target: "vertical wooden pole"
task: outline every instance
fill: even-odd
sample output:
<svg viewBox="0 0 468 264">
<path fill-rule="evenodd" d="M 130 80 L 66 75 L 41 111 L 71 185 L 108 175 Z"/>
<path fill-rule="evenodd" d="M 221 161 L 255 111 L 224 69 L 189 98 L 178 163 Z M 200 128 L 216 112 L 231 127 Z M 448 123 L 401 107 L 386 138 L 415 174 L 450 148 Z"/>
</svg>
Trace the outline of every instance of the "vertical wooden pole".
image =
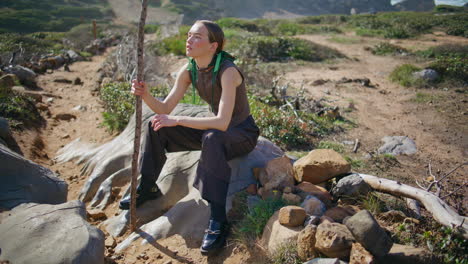
<svg viewBox="0 0 468 264">
<path fill-rule="evenodd" d="M 140 96 L 136 96 L 135 110 L 136 120 L 135 130 L 134 145 L 134 150 L 132 160 L 132 168 L 131 191 L 130 220 L 130 228 L 132 232 L 136 230 L 136 190 L 138 171 L 137 172 L 138 163 L 138 159 L 140 147 L 141 130 L 142 116 L 142 100 Z M 147 11 L 147 0 L 142 0 L 142 6 L 140 20 L 138 28 L 137 67 L 137 82 L 143 81 L 144 75 L 144 29 Z"/>
<path fill-rule="evenodd" d="M 93 33 L 94 39 L 97 39 L 97 29 L 96 20 L 93 20 Z"/>
</svg>

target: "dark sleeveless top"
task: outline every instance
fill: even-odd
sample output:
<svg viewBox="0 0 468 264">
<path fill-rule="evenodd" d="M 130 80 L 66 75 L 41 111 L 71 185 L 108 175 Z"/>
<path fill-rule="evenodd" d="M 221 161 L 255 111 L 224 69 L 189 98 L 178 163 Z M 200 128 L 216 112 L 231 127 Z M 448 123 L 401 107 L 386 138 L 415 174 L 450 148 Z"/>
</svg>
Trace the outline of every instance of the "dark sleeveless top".
<svg viewBox="0 0 468 264">
<path fill-rule="evenodd" d="M 250 110 L 247 97 L 247 93 L 245 85 L 245 79 L 242 73 L 236 65 L 231 60 L 225 60 L 220 66 L 219 72 L 213 90 L 212 85 L 213 71 L 213 66 L 203 69 L 198 69 L 198 78 L 196 87 L 201 98 L 214 108 L 213 111 L 216 116 L 219 109 L 219 103 L 220 101 L 222 88 L 221 83 L 221 76 L 227 68 L 233 67 L 237 69 L 241 75 L 242 79 L 242 83 L 236 88 L 235 102 L 231 120 L 229 127 L 233 127 L 239 124 L 247 118 L 250 114 Z M 212 91 L 214 91 L 213 98 L 213 102 L 211 102 L 212 98 Z"/>
</svg>

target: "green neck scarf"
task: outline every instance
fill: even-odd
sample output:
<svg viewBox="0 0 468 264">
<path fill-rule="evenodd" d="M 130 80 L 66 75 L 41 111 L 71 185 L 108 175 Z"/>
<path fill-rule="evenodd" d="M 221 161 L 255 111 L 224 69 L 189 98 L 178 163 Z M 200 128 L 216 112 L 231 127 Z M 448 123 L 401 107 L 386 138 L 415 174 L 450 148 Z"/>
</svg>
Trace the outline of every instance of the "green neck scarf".
<svg viewBox="0 0 468 264">
<path fill-rule="evenodd" d="M 216 82 L 217 74 L 219 73 L 220 65 L 226 60 L 234 61 L 235 57 L 224 51 L 220 51 L 217 55 L 213 56 L 212 60 L 208 67 L 214 66 L 212 71 L 213 71 L 212 83 L 211 104 L 211 109 L 214 113 L 214 107 L 213 103 L 214 95 L 214 87 Z M 192 103 L 195 104 L 196 102 L 196 86 L 198 78 L 198 68 L 196 63 L 193 58 L 189 58 L 189 62 L 187 70 L 190 71 L 192 82 Z"/>
</svg>

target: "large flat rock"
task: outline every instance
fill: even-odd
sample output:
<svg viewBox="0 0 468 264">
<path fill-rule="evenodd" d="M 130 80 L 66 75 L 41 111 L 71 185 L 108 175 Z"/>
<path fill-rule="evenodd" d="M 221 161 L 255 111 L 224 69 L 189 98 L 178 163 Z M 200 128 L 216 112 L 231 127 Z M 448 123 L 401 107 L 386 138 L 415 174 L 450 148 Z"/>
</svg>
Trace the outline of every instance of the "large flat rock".
<svg viewBox="0 0 468 264">
<path fill-rule="evenodd" d="M 97 264 L 104 263 L 104 234 L 98 229 L 90 225 L 86 220 L 86 212 L 84 204 L 79 201 L 71 201 L 66 203 L 55 205 L 29 203 L 18 206 L 9 212 L 5 212 L 0 227 L 0 247 L 2 251 L 0 257 L 0 261 L 7 260 L 11 263 L 20 264 L 27 264 L 31 263 L 42 264 L 92 263 Z"/>
</svg>

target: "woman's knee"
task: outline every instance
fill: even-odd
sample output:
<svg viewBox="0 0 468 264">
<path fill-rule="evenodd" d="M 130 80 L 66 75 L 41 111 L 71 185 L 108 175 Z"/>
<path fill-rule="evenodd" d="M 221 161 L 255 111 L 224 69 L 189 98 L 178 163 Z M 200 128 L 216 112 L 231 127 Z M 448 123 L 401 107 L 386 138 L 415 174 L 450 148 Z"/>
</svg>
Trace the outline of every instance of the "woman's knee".
<svg viewBox="0 0 468 264">
<path fill-rule="evenodd" d="M 203 135 L 202 140 L 204 144 L 209 143 L 223 143 L 224 141 L 225 136 L 225 132 L 218 130 L 213 129 L 206 131 Z"/>
</svg>

